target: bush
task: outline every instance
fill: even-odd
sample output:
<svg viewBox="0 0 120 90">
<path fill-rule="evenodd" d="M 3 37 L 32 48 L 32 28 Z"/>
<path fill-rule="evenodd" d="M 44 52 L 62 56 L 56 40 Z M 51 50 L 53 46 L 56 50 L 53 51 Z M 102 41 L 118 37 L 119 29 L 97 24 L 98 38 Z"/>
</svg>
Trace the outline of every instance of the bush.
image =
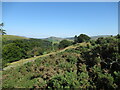
<svg viewBox="0 0 120 90">
<path fill-rule="evenodd" d="M 116 72 L 117 71 L 114 72 L 115 78 L 115 82 L 118 86 L 119 89 L 120 87 L 120 71 Z"/>
<path fill-rule="evenodd" d="M 98 76 L 97 84 L 97 88 L 101 89 L 99 88 L 104 89 L 113 89 L 114 87 L 114 83 L 113 85 L 114 79 L 111 75 L 112 74 L 105 74 L 99 73 Z"/>
<path fill-rule="evenodd" d="M 67 40 L 62 40 L 59 44 L 59 48 L 62 49 L 71 45 L 72 45 L 72 42 Z"/>
<path fill-rule="evenodd" d="M 12 43 L 5 45 L 3 48 L 3 54 L 2 52 L 3 60 L 4 63 L 4 60 L 6 60 L 6 62 L 12 62 L 20 59 L 24 56 L 23 52 L 24 52 L 21 48 L 14 43 Z"/>
<path fill-rule="evenodd" d="M 73 56 L 67 56 L 67 57 L 66 61 L 72 64 L 78 63 L 77 62 L 77 57 Z"/>
<path fill-rule="evenodd" d="M 77 38 L 77 41 L 78 43 L 87 42 L 90 40 L 90 37 L 84 34 L 80 34 Z"/>
<path fill-rule="evenodd" d="M 78 89 L 79 85 L 79 81 L 77 80 L 77 76 L 75 72 L 67 72 L 63 75 L 57 75 L 52 78 L 48 83 L 48 87 L 51 88 L 76 88 L 77 87 Z"/>
<path fill-rule="evenodd" d="M 50 52 L 52 50 L 52 46 L 51 42 L 45 40 L 37 39 L 22 39 L 20 40 L 13 40 L 3 41 L 3 48 L 2 50 L 3 54 L 2 52 L 3 60 L 3 65 L 4 67 L 7 63 L 11 62 L 15 62 L 14 61 L 26 58 L 29 58 L 35 56 L 41 55 L 45 52 Z"/>
</svg>

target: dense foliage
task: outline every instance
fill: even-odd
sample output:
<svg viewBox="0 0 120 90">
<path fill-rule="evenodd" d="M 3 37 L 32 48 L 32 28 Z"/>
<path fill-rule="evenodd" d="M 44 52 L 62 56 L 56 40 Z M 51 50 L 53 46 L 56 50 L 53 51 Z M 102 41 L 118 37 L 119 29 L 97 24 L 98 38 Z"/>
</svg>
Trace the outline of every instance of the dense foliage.
<svg viewBox="0 0 120 90">
<path fill-rule="evenodd" d="M 81 34 L 78 36 L 75 35 L 74 39 L 74 43 L 78 43 L 87 42 L 91 39 L 90 38 L 88 35 L 84 34 Z"/>
<path fill-rule="evenodd" d="M 61 42 L 60 40 L 59 47 L 61 49 L 62 49 L 71 45 L 72 45 L 73 42 L 71 41 L 66 40 L 62 40 Z"/>
<path fill-rule="evenodd" d="M 120 61 L 119 48 L 120 42 L 118 39 L 120 36 L 118 35 L 119 36 L 103 38 L 99 38 L 95 41 L 90 41 L 90 43 L 86 43 L 81 45 L 77 44 L 74 45 L 75 48 L 71 48 L 66 50 L 63 52 L 61 52 L 37 59 L 33 62 L 31 62 L 27 63 L 22 66 L 15 68 L 10 69 L 3 72 L 3 88 L 53 88 L 72 88 L 91 89 L 100 89 L 104 90 L 115 89 L 119 89 L 120 87 Z M 14 46 L 13 42 L 12 44 L 9 44 Z M 19 49 L 17 46 L 15 48 Z"/>
<path fill-rule="evenodd" d="M 7 30 L 0 29 L 0 35 L 5 35 L 7 33 L 5 31 Z"/>
<path fill-rule="evenodd" d="M 44 40 L 38 39 L 34 39 L 30 38 L 32 39 L 28 39 L 14 40 L 9 40 L 5 41 L 4 39 L 3 44 L 3 49 L 2 53 L 3 59 L 3 66 L 4 66 L 8 63 L 22 59 L 31 57 L 35 56 L 42 55 L 46 52 L 50 52 L 52 47 L 52 46 L 51 42 Z"/>
</svg>

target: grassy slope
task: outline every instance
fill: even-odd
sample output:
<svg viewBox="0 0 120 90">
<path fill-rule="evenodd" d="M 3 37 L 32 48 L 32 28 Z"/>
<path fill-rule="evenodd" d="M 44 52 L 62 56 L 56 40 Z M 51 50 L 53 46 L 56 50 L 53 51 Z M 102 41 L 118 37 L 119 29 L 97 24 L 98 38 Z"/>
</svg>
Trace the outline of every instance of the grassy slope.
<svg viewBox="0 0 120 90">
<path fill-rule="evenodd" d="M 49 37 L 44 39 L 54 43 L 59 43 L 62 39 L 63 41 L 63 38 L 55 37 Z"/>
<path fill-rule="evenodd" d="M 7 87 L 24 88 L 31 88 L 36 87 L 36 85 L 44 87 L 44 83 L 47 82 L 42 79 L 46 79 L 48 80 L 53 76 L 57 74 L 64 73 L 66 70 L 71 69 L 76 70 L 76 66 L 75 64 L 73 65 L 66 61 L 67 58 L 72 56 L 72 58 L 80 57 L 79 56 L 79 54 L 72 52 L 64 52 L 67 50 L 76 50 L 74 49 L 80 46 L 85 46 L 88 44 L 86 43 L 80 43 L 82 44 L 73 45 L 66 48 L 62 50 L 48 54 L 44 55 L 29 59 L 25 60 L 18 61 L 13 63 L 11 63 L 11 65 L 15 65 L 19 67 L 17 67 L 5 70 L 4 72 L 3 70 L 3 87 Z M 23 65 L 22 64 L 29 61 L 33 61 L 28 63 L 27 63 Z M 21 66 L 16 65 L 18 64 L 21 65 L 19 64 L 22 62 Z M 36 59 L 35 61 L 33 60 Z M 45 70 L 42 70 L 43 69 Z"/>
<path fill-rule="evenodd" d="M 10 35 L 2 35 L 2 40 L 12 40 L 25 39 L 30 39 L 25 37 L 20 36 Z"/>
<path fill-rule="evenodd" d="M 99 82 L 99 80 L 101 84 L 102 82 L 104 87 L 104 80 L 105 81 L 107 81 L 105 85 L 114 85 L 112 84 L 114 80 L 110 73 L 109 75 L 107 70 L 106 69 L 102 69 L 100 64 L 98 63 L 95 64 L 94 67 L 90 67 L 87 71 L 87 66 L 91 64 L 89 63 L 93 63 L 88 61 L 90 60 L 95 60 L 93 59 L 88 57 L 88 59 L 86 60 L 81 58 L 82 54 L 81 50 L 82 52 L 83 51 L 87 48 L 85 46 L 87 45 L 86 43 L 82 43 L 82 44 L 75 45 L 68 47 L 63 50 L 59 50 L 61 51 L 50 53 L 52 54 L 44 55 L 43 57 L 35 58 L 36 60 L 33 61 L 17 67 L 3 71 L 3 87 L 26 88 L 42 88 L 46 87 L 46 85 L 50 86 L 49 83 L 56 82 L 56 83 L 60 81 L 60 79 L 64 80 L 65 81 L 61 81 L 63 85 L 67 80 L 67 84 L 71 85 L 71 83 L 79 82 L 77 82 L 78 78 L 80 79 L 80 84 L 76 87 L 82 87 L 83 89 L 91 83 L 90 85 L 94 87 L 94 84 L 98 82 L 97 86 L 100 85 Z M 88 53 L 95 50 L 95 48 L 93 49 L 89 49 L 87 53 Z M 82 51 L 80 45 L 85 47 Z M 78 72 L 77 71 L 81 72 L 80 75 L 76 73 Z M 75 63 L 70 63 L 72 62 L 70 61 L 74 62 L 75 59 Z M 65 79 L 63 78 L 66 76 L 67 76 Z M 57 76 L 57 78 L 55 77 L 53 76 Z M 53 78 L 52 80 L 51 82 L 51 78 Z M 99 58 L 95 58 L 98 59 L 99 61 Z M 91 52 L 90 55 L 92 55 Z M 71 70 L 72 72 L 72 73 L 70 72 Z M 75 75 L 77 74 L 78 76 Z M 55 86 L 58 84 L 54 85 Z M 90 47 L 92 47 L 91 45 Z M 92 79 L 92 83 L 91 81 Z M 105 88 L 101 88 L 103 89 Z M 81 62 L 78 62 L 79 61 Z M 69 73 L 66 73 L 67 72 Z M 54 79 L 55 78 L 57 79 Z"/>
<path fill-rule="evenodd" d="M 65 39 L 71 41 L 73 41 L 73 39 L 69 38 L 65 38 L 53 37 L 48 37 L 50 38 L 46 38 L 44 39 L 54 43 L 58 43 L 63 40 Z"/>
<path fill-rule="evenodd" d="M 81 43 L 76 45 L 72 45 L 68 47 L 67 47 L 64 49 L 54 52 L 49 53 L 47 54 L 34 57 L 26 59 L 22 59 L 18 61 L 7 64 L 9 65 L 2 70 L 4 70 L 11 69 L 9 68 L 14 67 L 22 65 L 28 62 L 34 61 L 35 60 L 39 58 L 45 57 L 50 55 L 54 55 L 58 53 L 63 52 L 66 50 L 75 48 L 79 46 L 83 46 L 87 44 L 85 43 Z"/>
</svg>

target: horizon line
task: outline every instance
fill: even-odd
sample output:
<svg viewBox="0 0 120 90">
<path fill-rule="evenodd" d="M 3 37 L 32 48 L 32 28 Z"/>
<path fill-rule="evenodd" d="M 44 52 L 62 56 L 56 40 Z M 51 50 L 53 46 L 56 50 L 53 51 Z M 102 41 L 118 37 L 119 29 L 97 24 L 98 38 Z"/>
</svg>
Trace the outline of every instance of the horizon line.
<svg viewBox="0 0 120 90">
<path fill-rule="evenodd" d="M 76 35 L 72 36 L 63 37 L 57 36 L 53 36 L 41 37 L 32 37 L 28 36 L 16 35 L 11 34 L 7 34 L 5 35 L 10 35 L 23 37 L 30 38 L 34 38 L 43 39 L 53 37 L 60 38 L 64 38 L 62 39 L 67 38 L 72 38 Z M 99 35 L 88 35 L 89 37 L 100 36 L 110 36 L 112 35 L 110 34 L 101 34 Z M 118 34 L 116 34 L 114 35 L 111 36 L 114 36 Z M 79 36 L 78 34 L 77 36 Z M 82 33 L 81 32 L 81 34 L 82 34 Z M 86 35 L 87 35 L 87 34 L 86 33 Z"/>
</svg>

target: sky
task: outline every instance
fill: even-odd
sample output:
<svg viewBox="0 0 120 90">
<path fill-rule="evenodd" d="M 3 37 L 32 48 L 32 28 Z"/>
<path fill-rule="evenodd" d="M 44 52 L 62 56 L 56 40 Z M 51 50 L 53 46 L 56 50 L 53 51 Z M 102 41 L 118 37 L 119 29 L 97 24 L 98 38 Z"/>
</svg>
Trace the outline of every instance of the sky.
<svg viewBox="0 0 120 90">
<path fill-rule="evenodd" d="M 52 36 L 59 37 L 72 37 L 76 35 L 82 34 L 86 34 L 90 36 L 105 35 L 116 35 L 118 32 L 118 3 L 116 2 L 3 2 L 2 5 L 2 15 L 3 19 L 2 19 L 4 23 L 4 27 L 3 27 L 6 31 L 8 35 L 16 35 L 29 37 L 34 38 L 44 38 Z"/>
</svg>

